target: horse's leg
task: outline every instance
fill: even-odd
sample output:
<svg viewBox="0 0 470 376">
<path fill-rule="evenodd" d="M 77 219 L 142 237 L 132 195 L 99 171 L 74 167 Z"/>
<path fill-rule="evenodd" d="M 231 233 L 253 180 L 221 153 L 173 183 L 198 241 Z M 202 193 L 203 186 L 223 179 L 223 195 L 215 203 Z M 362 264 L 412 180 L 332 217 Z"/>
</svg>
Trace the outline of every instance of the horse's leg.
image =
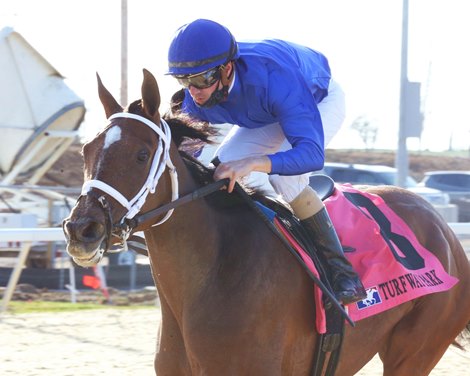
<svg viewBox="0 0 470 376">
<path fill-rule="evenodd" d="M 155 371 L 158 376 L 182 376 L 191 375 L 191 372 L 186 353 L 184 343 L 179 326 L 175 318 L 164 297 L 160 295 L 161 310 L 162 314 L 162 319 L 159 331 L 159 337 L 157 340 L 157 349 L 154 363 Z"/>
<path fill-rule="evenodd" d="M 281 270 L 276 273 L 272 273 L 256 280 L 261 286 L 259 291 L 263 291 L 262 296 L 242 286 L 223 294 L 220 289 L 223 284 L 209 284 L 203 306 L 198 299 L 188 308 L 186 319 L 183 323 L 187 351 L 191 364 L 193 375 L 228 376 L 306 376 L 311 368 L 316 337 L 315 330 L 315 314 L 311 281 L 295 263 L 292 271 L 297 267 L 298 273 L 289 274 Z M 296 263 L 296 260 L 286 253 L 286 262 Z M 280 278 L 284 283 L 273 283 Z M 254 283 L 252 278 L 249 283 Z"/>
<path fill-rule="evenodd" d="M 363 320 L 357 321 L 354 328 L 346 324 L 344 341 L 341 353 L 340 362 L 337 370 L 336 375 L 341 376 L 353 376 L 358 372 L 377 354 L 379 350 L 387 347 L 388 339 L 397 324 L 412 308 L 411 303 L 404 303 L 399 306 L 378 315 L 375 315 Z"/>
<path fill-rule="evenodd" d="M 311 369 L 315 343 L 315 337 L 312 327 L 304 326 L 305 330 L 301 333 L 298 329 L 299 325 L 294 322 L 294 317 L 288 318 L 275 315 L 265 316 L 266 323 L 257 322 L 250 330 L 244 330 L 243 326 L 235 323 L 236 328 L 230 327 L 234 322 L 221 322 L 222 330 L 212 331 L 210 327 L 203 327 L 203 333 L 191 333 L 191 338 L 197 345 L 188 344 L 188 354 L 190 359 L 193 375 L 220 376 L 237 376 L 241 375 L 252 376 L 303 376 L 308 374 Z"/>
<path fill-rule="evenodd" d="M 449 297 L 449 293 L 441 293 L 429 295 L 417 301 L 412 311 L 399 322 L 394 329 L 387 343 L 379 353 L 384 365 L 384 376 L 410 375 L 419 376 L 428 375 L 439 361 L 460 331 L 463 324 L 464 317 L 458 314 L 454 304 L 450 303 L 458 297 Z"/>
</svg>

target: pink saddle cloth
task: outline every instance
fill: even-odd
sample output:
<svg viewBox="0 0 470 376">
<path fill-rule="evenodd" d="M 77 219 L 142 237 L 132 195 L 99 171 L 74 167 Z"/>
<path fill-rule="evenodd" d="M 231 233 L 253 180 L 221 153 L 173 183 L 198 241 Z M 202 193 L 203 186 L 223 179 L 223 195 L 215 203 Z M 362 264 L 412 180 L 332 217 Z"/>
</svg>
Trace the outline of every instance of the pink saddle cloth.
<svg viewBox="0 0 470 376">
<path fill-rule="evenodd" d="M 346 255 L 363 282 L 368 295 L 364 300 L 347 306 L 348 312 L 353 321 L 358 321 L 385 311 L 398 305 L 428 294 L 449 290 L 457 283 L 458 279 L 448 274 L 436 256 L 422 246 L 409 227 L 379 196 L 359 191 L 347 184 L 337 186 L 334 194 L 324 201 L 333 222 Z M 322 291 L 315 287 L 314 292 L 317 303 L 316 324 L 319 333 L 326 333 L 326 323 L 322 300 Z M 287 232 L 277 220 L 276 225 L 296 250 L 313 273 L 318 276 L 316 268 L 308 255 Z"/>
</svg>

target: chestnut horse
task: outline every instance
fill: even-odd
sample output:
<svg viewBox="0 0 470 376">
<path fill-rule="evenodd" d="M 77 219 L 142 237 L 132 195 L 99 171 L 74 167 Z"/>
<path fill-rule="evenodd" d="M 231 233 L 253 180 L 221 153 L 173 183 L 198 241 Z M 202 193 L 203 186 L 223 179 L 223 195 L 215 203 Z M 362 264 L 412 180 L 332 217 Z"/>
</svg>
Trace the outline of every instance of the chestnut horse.
<svg viewBox="0 0 470 376">
<path fill-rule="evenodd" d="M 169 114 L 162 118 L 159 113 L 160 97 L 156 79 L 145 69 L 141 99 L 123 109 L 98 79 L 99 95 L 109 122 L 106 128 L 83 147 L 85 184 L 81 196 L 64 224 L 68 252 L 79 265 L 90 266 L 99 262 L 107 248 L 120 237 L 126 238 L 130 231 L 144 231 L 153 277 L 160 297 L 162 318 L 154 369 L 159 376 L 196 375 L 290 375 L 307 375 L 313 368 L 317 334 L 315 330 L 315 306 L 311 280 L 283 243 L 247 205 L 233 200 L 235 195 L 220 191 L 203 199 L 193 200 L 174 210 L 144 222 L 136 228 L 128 229 L 121 225 L 138 213 L 145 213 L 175 200 L 178 194 L 187 195 L 201 187 L 202 183 L 195 178 L 178 148 L 185 138 L 205 137 L 202 131 L 195 130 Z M 419 197 L 397 187 L 377 187 L 366 189 L 380 196 L 412 229 L 423 246 L 437 256 L 448 273 L 460 281 L 448 291 L 427 295 L 356 323 L 356 327 L 346 326 L 342 353 L 336 375 L 354 375 L 378 353 L 383 363 L 384 375 L 428 375 L 447 349 L 470 323 L 470 269 L 468 260 L 456 236 L 437 212 Z"/>
</svg>

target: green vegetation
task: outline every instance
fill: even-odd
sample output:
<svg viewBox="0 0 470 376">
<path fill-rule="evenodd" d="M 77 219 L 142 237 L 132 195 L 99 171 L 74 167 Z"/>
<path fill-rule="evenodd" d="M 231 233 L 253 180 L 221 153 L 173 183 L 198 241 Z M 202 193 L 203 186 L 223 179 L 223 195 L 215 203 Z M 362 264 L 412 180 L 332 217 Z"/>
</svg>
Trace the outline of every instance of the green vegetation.
<svg viewBox="0 0 470 376">
<path fill-rule="evenodd" d="M 8 310 L 9 313 L 18 314 L 30 313 L 61 312 L 66 312 L 97 309 L 108 309 L 112 308 L 117 309 L 133 309 L 152 308 L 155 306 L 145 305 L 141 305 L 121 306 L 101 304 L 91 303 L 80 303 L 60 302 L 38 301 L 13 301 L 9 303 Z"/>
</svg>

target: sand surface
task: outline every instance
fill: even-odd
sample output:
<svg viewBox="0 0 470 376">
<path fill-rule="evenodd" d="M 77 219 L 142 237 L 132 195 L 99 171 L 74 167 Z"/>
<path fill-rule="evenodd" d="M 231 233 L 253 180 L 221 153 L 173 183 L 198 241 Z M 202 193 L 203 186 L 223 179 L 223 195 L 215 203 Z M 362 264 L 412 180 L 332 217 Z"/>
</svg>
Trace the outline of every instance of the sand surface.
<svg viewBox="0 0 470 376">
<path fill-rule="evenodd" d="M 117 309 L 96 310 L 68 313 L 45 313 L 14 315 L 6 313 L 0 316 L 0 374 L 20 376 L 74 376 L 111 375 L 115 376 L 128 375 L 146 376 L 154 375 L 153 362 L 156 345 L 156 338 L 160 317 L 159 309 L 154 307 L 143 309 L 133 309 L 129 310 Z M 430 375 L 437 376 L 446 375 L 457 376 L 470 376 L 470 352 L 463 353 L 452 347 Z M 369 376 L 382 375 L 382 367 L 379 359 L 375 358 L 356 375 Z"/>
</svg>

